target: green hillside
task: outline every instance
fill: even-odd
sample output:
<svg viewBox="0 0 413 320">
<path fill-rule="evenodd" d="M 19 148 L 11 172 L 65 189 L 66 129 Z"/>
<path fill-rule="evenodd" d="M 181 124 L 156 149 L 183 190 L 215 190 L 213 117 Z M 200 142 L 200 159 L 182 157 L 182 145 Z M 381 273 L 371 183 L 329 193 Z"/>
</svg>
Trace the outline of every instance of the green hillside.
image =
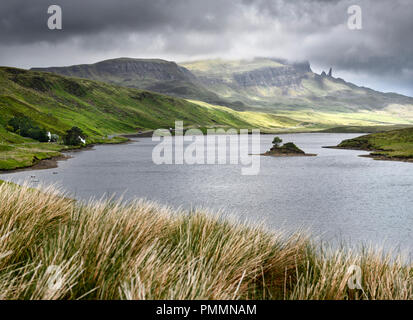
<svg viewBox="0 0 413 320">
<path fill-rule="evenodd" d="M 0 123 L 4 125 L 11 116 L 18 114 L 30 114 L 31 118 L 44 127 L 59 134 L 74 124 L 80 127 L 90 136 L 103 136 L 107 134 L 136 131 L 136 128 L 156 128 L 170 126 L 174 124 L 175 119 L 187 120 L 189 124 L 210 125 L 217 123 L 226 124 L 226 120 L 233 122 L 233 118 L 225 119 L 211 113 L 211 111 L 183 100 L 149 92 L 81 79 L 68 78 L 56 75 L 10 68 L 0 68 L 0 102 L 2 119 Z M 240 121 L 239 125 L 247 125 Z"/>
<path fill-rule="evenodd" d="M 194 103 L 207 107 L 226 111 L 233 114 L 256 127 L 268 129 L 272 132 L 288 131 L 290 132 L 319 131 L 342 126 L 341 131 L 347 132 L 345 128 L 362 128 L 362 130 L 356 132 L 371 132 L 383 131 L 392 126 L 396 128 L 407 127 L 413 125 L 413 121 L 396 114 L 391 114 L 378 110 L 351 112 L 346 111 L 340 112 L 319 111 L 312 109 L 282 110 L 269 112 L 256 109 L 241 111 L 237 111 L 227 107 L 212 105 L 201 101 L 193 100 L 188 100 Z"/>
<path fill-rule="evenodd" d="M 6 67 L 1 67 L 0 72 L 0 169 L 12 169 L 31 165 L 39 160 L 57 155 L 62 150 L 68 148 L 63 145 L 37 142 L 10 132 L 6 130 L 7 123 L 13 117 L 26 115 L 37 125 L 61 136 L 67 130 L 74 126 L 80 127 L 87 135 L 87 143 L 108 143 L 121 141 L 121 138 L 107 139 L 106 135 L 135 132 L 138 130 L 153 129 L 165 127 L 173 127 L 175 120 L 183 120 L 185 125 L 200 126 L 211 126 L 218 125 L 251 128 L 248 122 L 225 110 L 213 109 L 203 107 L 184 100 L 130 88 L 114 86 L 103 83 L 82 79 L 75 79 L 47 73 L 36 72 Z"/>
<path fill-rule="evenodd" d="M 374 133 L 390 131 L 394 130 L 408 128 L 412 126 L 410 125 L 394 125 L 386 126 L 380 125 L 382 126 L 343 126 L 331 128 L 320 131 L 320 132 L 327 133 Z"/>
<path fill-rule="evenodd" d="M 82 78 L 106 82 L 110 84 L 146 90 L 177 97 L 192 99 L 197 99 L 213 103 L 223 103 L 224 101 L 218 97 L 218 95 L 208 90 L 205 86 L 201 84 L 191 72 L 173 62 L 157 59 L 141 59 L 120 58 L 102 61 L 94 64 L 87 64 L 65 67 L 33 68 L 32 71 L 41 71 L 50 72 L 66 76 Z"/>
<path fill-rule="evenodd" d="M 343 141 L 338 147 L 350 149 L 358 149 L 362 150 L 373 151 L 372 156 L 378 158 L 393 160 L 404 160 L 413 161 L 413 128 L 408 128 L 404 129 L 395 130 L 367 135 L 356 138 Z"/>
</svg>

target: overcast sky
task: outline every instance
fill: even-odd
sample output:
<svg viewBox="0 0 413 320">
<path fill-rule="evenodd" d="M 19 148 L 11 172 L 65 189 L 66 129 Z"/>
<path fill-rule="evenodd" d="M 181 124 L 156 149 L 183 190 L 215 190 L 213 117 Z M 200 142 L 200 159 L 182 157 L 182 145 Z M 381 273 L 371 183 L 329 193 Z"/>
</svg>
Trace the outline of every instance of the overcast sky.
<svg viewBox="0 0 413 320">
<path fill-rule="evenodd" d="M 96 62 L 104 59 L 120 57 L 151 58 L 162 58 L 167 60 L 182 61 L 210 58 L 252 58 L 256 56 L 278 57 L 293 60 L 308 60 L 316 73 L 333 66 L 334 74 L 354 83 L 383 91 L 393 91 L 413 96 L 413 1 L 407 0 L 193 0 L 0 0 L 0 64 L 25 68 L 37 66 L 60 66 Z M 59 4 L 63 11 L 63 30 L 49 30 L 47 26 L 47 10 L 50 4 Z M 347 26 L 348 15 L 347 8 L 355 4 L 362 8 L 362 30 L 350 30 Z"/>
</svg>

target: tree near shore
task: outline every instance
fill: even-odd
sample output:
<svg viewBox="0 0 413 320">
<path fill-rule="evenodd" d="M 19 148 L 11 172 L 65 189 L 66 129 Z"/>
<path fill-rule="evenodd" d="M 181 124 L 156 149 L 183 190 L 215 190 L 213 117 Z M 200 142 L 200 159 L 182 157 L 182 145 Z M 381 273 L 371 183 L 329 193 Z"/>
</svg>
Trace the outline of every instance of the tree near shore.
<svg viewBox="0 0 413 320">
<path fill-rule="evenodd" d="M 66 133 L 63 137 L 64 144 L 67 145 L 75 145 L 73 146 L 79 145 L 82 143 L 81 138 L 84 139 L 85 139 L 86 136 L 85 135 L 81 129 L 75 126 L 70 129 L 66 131 Z"/>
</svg>

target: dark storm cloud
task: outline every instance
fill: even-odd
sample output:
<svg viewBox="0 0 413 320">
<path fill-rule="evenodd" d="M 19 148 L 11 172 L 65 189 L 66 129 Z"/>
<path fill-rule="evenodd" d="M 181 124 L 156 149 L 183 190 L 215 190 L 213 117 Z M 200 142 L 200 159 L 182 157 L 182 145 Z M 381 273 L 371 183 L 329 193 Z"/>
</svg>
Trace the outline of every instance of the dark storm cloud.
<svg viewBox="0 0 413 320">
<path fill-rule="evenodd" d="M 189 29 L 194 30 L 207 30 L 216 31 L 224 26 L 226 22 L 226 18 L 237 5 L 231 1 L 218 1 L 162 0 L 73 0 L 38 0 L 34 1 L 20 0 L 3 0 L 0 4 L 0 40 L 13 43 L 45 41 L 64 41 L 67 37 L 76 36 L 85 36 L 106 31 L 122 32 L 127 31 L 140 31 L 138 32 L 169 30 L 181 31 Z M 47 8 L 52 4 L 56 4 L 62 7 L 64 20 L 64 29 L 58 33 L 48 31 L 46 23 L 48 17 Z M 213 23 L 204 17 L 209 13 L 218 19 L 219 23 Z"/>
<path fill-rule="evenodd" d="M 184 60 L 213 57 L 236 58 L 250 58 L 256 56 L 272 56 L 295 60 L 309 60 L 316 69 L 332 66 L 340 74 L 353 75 L 349 80 L 356 80 L 358 75 L 365 80 L 362 84 L 373 85 L 381 89 L 399 89 L 413 94 L 413 43 L 411 35 L 413 31 L 413 2 L 409 0 L 303 0 L 299 1 L 277 0 L 134 0 L 1 0 L 0 5 L 0 63 L 25 67 L 36 65 L 64 65 L 89 62 L 120 56 L 145 57 L 159 57 L 172 60 Z M 52 4 L 59 4 L 63 10 L 63 31 L 51 31 L 47 29 L 47 7 Z M 355 31 L 347 29 L 347 8 L 355 3 L 361 6 L 363 15 L 363 29 Z"/>
</svg>

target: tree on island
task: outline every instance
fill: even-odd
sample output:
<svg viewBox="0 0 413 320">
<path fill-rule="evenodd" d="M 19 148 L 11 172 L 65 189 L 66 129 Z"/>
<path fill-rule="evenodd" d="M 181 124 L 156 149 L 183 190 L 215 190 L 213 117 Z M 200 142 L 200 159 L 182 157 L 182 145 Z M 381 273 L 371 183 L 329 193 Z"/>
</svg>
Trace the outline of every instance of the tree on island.
<svg viewBox="0 0 413 320">
<path fill-rule="evenodd" d="M 282 139 L 278 137 L 275 137 L 272 142 L 273 145 L 271 149 L 266 153 L 269 154 L 284 154 L 282 155 L 291 154 L 289 155 L 306 154 L 302 150 L 298 148 L 295 144 L 291 142 L 285 143 L 282 146 Z"/>
<path fill-rule="evenodd" d="M 276 147 L 280 147 L 281 144 L 283 140 L 282 139 L 278 137 L 274 137 L 273 141 L 272 142 L 273 146 Z"/>
</svg>

